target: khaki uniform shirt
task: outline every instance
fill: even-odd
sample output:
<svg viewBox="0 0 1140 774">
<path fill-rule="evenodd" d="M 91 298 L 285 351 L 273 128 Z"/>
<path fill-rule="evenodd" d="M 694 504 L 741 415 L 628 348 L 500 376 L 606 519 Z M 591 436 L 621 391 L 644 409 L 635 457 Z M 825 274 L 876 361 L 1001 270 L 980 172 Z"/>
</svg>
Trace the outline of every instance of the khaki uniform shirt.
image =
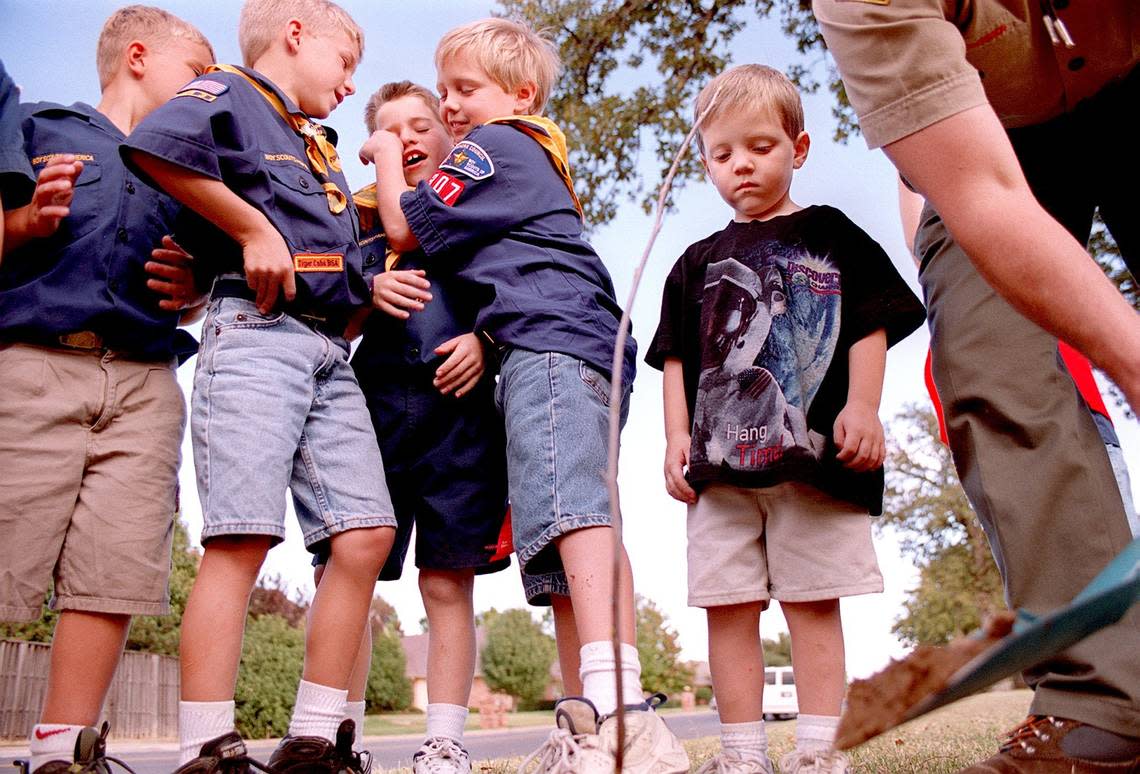
<svg viewBox="0 0 1140 774">
<path fill-rule="evenodd" d="M 950 0 L 813 0 L 813 8 L 826 42 L 835 59 L 869 147 L 886 145 L 954 114 L 989 101 L 1004 126 L 1011 128 L 1040 123 L 1072 109 L 1077 103 L 1097 93 L 1106 84 L 1128 73 L 1140 58 L 1140 1 L 1123 0 Z M 1074 47 L 1052 42 L 1042 6 L 1051 6 L 1068 31 Z"/>
</svg>

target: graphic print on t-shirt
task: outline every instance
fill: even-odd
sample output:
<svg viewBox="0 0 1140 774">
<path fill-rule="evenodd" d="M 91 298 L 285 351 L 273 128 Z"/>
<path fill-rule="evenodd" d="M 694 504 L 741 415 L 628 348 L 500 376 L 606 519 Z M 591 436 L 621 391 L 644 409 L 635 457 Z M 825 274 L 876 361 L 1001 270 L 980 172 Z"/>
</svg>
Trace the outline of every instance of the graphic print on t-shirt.
<svg viewBox="0 0 1140 774">
<path fill-rule="evenodd" d="M 756 471 L 771 466 L 792 452 L 819 458 L 826 438 L 808 430 L 806 416 L 831 362 L 839 336 L 841 294 L 839 269 L 829 260 L 806 252 L 796 246 L 770 241 L 747 253 L 708 264 L 701 304 L 702 359 L 693 422 L 691 465 L 725 466 L 742 471 Z"/>
</svg>

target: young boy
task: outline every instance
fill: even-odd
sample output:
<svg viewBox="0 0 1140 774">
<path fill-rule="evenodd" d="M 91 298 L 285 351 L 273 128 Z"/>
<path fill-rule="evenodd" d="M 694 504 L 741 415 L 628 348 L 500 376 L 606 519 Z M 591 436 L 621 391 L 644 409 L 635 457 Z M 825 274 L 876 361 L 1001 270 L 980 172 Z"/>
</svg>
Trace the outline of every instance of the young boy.
<svg viewBox="0 0 1140 774">
<path fill-rule="evenodd" d="M 0 551 L 0 615 L 9 621 L 40 618 L 44 588 L 54 579 L 53 608 L 61 611 L 53 638 L 51 667 L 43 710 L 29 741 L 33 772 L 104 771 L 103 740 L 90 728 L 81 754 L 73 761 L 80 731 L 97 723 L 134 614 L 166 614 L 169 610 L 167 586 L 184 416 L 183 398 L 174 373 L 178 358 L 195 350 L 193 339 L 178 329 L 179 315 L 148 288 L 149 259 L 156 248 L 169 248 L 178 203 L 142 184 L 120 161 L 119 148 L 137 123 L 214 60 L 210 44 L 195 27 L 161 9 L 131 5 L 111 15 L 98 40 L 97 63 L 102 96 L 98 106 L 43 103 L 23 106 L 22 147 L 40 178 L 31 204 L 8 213 L 0 280 L 0 435 L 0 463 L 6 484 L 0 487 L 0 525 L 6 538 Z"/>
<path fill-rule="evenodd" d="M 506 426 L 508 481 L 515 547 L 524 570 L 535 575 L 564 569 L 580 640 L 584 697 L 563 699 L 555 713 L 564 727 L 538 755 L 557 755 L 565 742 L 575 771 L 612 771 L 617 723 L 610 719 L 619 701 L 628 706 L 625 771 L 687 772 L 686 752 L 643 699 L 634 633 L 632 574 L 623 555 L 618 630 L 622 643 L 623 696 L 617 696 L 611 639 L 614 585 L 609 500 L 604 482 L 610 387 L 608 377 L 620 314 L 608 272 L 582 234 L 582 221 L 567 167 L 564 137 L 550 121 L 533 115 L 542 109 L 560 66 L 552 44 L 523 24 L 505 19 L 486 19 L 447 32 L 436 49 L 442 116 L 458 143 L 436 174 L 407 193 L 400 170 L 401 142 L 393 133 L 376 132 L 361 153 L 377 163 L 378 204 L 390 245 L 401 252 L 421 247 L 429 264 L 453 268 L 479 308 L 475 329 L 498 351 L 501 367 L 495 396 Z M 627 345 L 621 412 L 624 416 L 634 372 L 634 343 Z"/>
<path fill-rule="evenodd" d="M 412 761 L 415 774 L 470 773 L 470 761 L 462 742 L 475 663 L 473 576 L 509 567 L 510 548 L 503 427 L 493 404 L 493 378 L 484 378 L 483 345 L 472 332 L 476 311 L 455 289 L 451 272 L 433 272 L 429 283 L 422 252 L 398 254 L 388 248 L 376 208 L 375 185 L 370 185 L 353 196 L 360 211 L 365 278 L 372 287 L 376 312 L 367 319 L 352 364 L 365 396 L 384 460 L 399 526 L 395 543 L 379 579 L 399 579 L 414 523 L 419 585 L 429 624 L 427 735 Z M 453 145 L 440 117 L 438 97 L 422 86 L 404 81 L 386 84 L 371 96 L 364 113 L 367 129 L 390 131 L 402 140 L 400 163 L 407 187 L 430 179 Z M 367 631 L 350 688 L 350 705 L 362 720 L 371 643 Z M 324 551 L 314 560 L 324 564 Z"/>
<path fill-rule="evenodd" d="M 846 685 L 839 597 L 883 590 L 872 543 L 868 515 L 882 512 L 884 435 L 877 415 L 887 348 L 923 323 L 923 310 L 879 246 L 840 212 L 827 206 L 802 208 L 789 197 L 793 173 L 805 162 L 809 147 L 799 95 L 785 75 L 762 65 L 743 65 L 716 77 L 698 95 L 696 115 L 716 99 L 698 134 L 702 161 L 714 186 L 735 213 L 728 227 L 688 247 L 666 279 L 660 323 L 646 360 L 663 371 L 666 436 L 665 480 L 669 495 L 688 504 L 689 603 L 707 609 L 711 671 L 720 714 L 723 751 L 700 769 L 708 774 L 772 773 L 762 717 L 764 674 L 758 618 L 771 599 L 779 600 L 790 630 L 800 710 L 794 751 L 781 761 L 782 772 L 846 772 L 846 758 L 830 749 Z"/>
<path fill-rule="evenodd" d="M 288 734 L 270 760 L 277 772 L 363 770 L 369 763 L 352 749 L 353 722 L 345 719 L 347 687 L 366 621 L 376 577 L 392 544 L 396 524 L 366 406 L 348 362 L 349 346 L 343 337 L 349 318 L 367 302 L 356 216 L 335 150 L 313 118 L 325 118 L 354 89 L 352 76 L 363 50 L 363 33 L 346 12 L 328 0 L 250 0 L 242 8 L 238 35 L 246 68 L 216 67 L 181 91 L 134 131 L 124 157 L 202 217 L 191 252 L 209 258 L 216 273 L 190 405 L 195 461 L 204 520 L 204 556 L 184 614 L 181 646 L 180 773 L 221 770 L 241 743 L 234 733 L 234 693 L 248 598 L 267 551 L 284 537 L 285 489 L 289 487 L 307 545 L 328 540 L 330 560 L 313 601 L 304 668 Z"/>
</svg>

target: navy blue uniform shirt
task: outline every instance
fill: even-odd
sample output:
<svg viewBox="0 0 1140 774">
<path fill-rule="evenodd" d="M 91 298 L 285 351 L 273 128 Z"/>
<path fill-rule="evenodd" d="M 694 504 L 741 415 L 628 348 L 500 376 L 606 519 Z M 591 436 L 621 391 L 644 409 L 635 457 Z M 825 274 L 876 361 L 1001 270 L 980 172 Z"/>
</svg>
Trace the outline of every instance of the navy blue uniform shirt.
<svg viewBox="0 0 1140 774">
<path fill-rule="evenodd" d="M 22 148 L 23 144 L 20 132 L 19 93 L 0 60 L 0 197 L 6 210 L 22 206 L 28 202 L 34 189 L 34 179 L 31 167 Z"/>
<path fill-rule="evenodd" d="M 475 328 L 496 343 L 539 352 L 559 352 L 579 358 L 606 375 L 610 372 L 621 310 L 616 301 L 612 281 L 602 261 L 582 235 L 582 221 L 566 186 L 541 145 L 513 127 L 497 124 L 478 126 L 455 148 L 434 177 L 401 196 L 401 208 L 424 253 L 441 268 L 463 255 L 455 265 L 458 276 L 470 287 L 471 301 L 480 309 Z M 637 344 L 630 336 L 624 357 L 623 382 L 633 382 Z"/>
<path fill-rule="evenodd" d="M 92 331 L 103 337 L 104 345 L 142 359 L 165 359 L 195 351 L 197 346 L 190 334 L 177 328 L 178 314 L 159 309 L 159 296 L 147 287 L 144 265 L 165 234 L 172 234 L 179 205 L 175 200 L 146 186 L 125 168 L 118 153 L 125 136 L 110 120 L 89 105 L 78 103 L 67 107 L 51 103 L 22 105 L 23 148 L 37 174 L 56 154 L 74 154 L 85 165 L 76 183 L 70 213 L 52 236 L 33 240 L 6 255 L 0 265 L 0 340 L 59 345 L 59 336 L 79 331 Z"/>
<path fill-rule="evenodd" d="M 337 215 L 330 211 L 326 194 L 307 162 L 305 142 L 252 85 L 238 74 L 212 71 L 191 83 L 176 96 L 147 116 L 129 136 L 125 148 L 144 152 L 226 184 L 233 191 L 263 214 L 282 236 L 294 257 L 298 296 L 289 310 L 345 314 L 371 300 L 363 279 L 356 210 L 351 203 Z M 244 271 L 240 246 L 217 228 L 202 221 L 183 246 L 200 259 L 212 275 Z M 253 70 L 242 70 L 267 89 L 275 93 L 293 114 L 301 110 L 275 86 Z M 351 193 L 343 174 L 329 169 L 329 176 L 347 196 Z M 124 153 L 128 166 L 132 166 L 130 154 Z"/>
</svg>

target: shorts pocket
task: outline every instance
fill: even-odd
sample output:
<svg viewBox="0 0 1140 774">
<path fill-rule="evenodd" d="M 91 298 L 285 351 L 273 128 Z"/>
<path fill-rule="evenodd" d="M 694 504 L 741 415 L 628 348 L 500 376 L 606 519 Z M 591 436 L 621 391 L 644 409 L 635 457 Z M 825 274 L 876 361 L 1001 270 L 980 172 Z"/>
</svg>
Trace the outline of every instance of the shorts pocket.
<svg viewBox="0 0 1140 774">
<path fill-rule="evenodd" d="M 609 379 L 583 361 L 579 361 L 579 374 L 582 381 L 594 394 L 603 405 L 607 407 L 611 406 L 610 394 L 611 384 Z"/>
</svg>

